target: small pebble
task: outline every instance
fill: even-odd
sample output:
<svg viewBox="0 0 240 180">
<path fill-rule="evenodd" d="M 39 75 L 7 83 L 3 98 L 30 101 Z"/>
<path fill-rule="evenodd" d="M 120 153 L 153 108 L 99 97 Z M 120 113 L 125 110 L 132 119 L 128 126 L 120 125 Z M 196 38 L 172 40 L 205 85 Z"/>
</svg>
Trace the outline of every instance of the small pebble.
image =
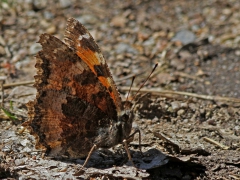
<svg viewBox="0 0 240 180">
<path fill-rule="evenodd" d="M 184 114 L 185 112 L 185 110 L 181 109 L 177 111 L 177 115 L 180 116 Z"/>
<path fill-rule="evenodd" d="M 177 101 L 172 102 L 171 104 L 173 111 L 175 111 L 179 109 L 180 107 L 180 103 Z"/>
<path fill-rule="evenodd" d="M 16 167 L 17 166 L 24 165 L 25 163 L 25 159 L 16 159 L 15 162 Z"/>
</svg>

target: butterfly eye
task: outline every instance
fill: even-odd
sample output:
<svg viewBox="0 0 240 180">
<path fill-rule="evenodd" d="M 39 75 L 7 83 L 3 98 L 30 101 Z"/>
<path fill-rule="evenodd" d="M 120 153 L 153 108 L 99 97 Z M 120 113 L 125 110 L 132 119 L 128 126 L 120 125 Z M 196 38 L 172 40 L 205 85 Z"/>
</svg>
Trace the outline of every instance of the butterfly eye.
<svg viewBox="0 0 240 180">
<path fill-rule="evenodd" d="M 129 117 L 128 113 L 124 113 L 121 117 L 121 121 L 126 122 L 128 121 Z"/>
</svg>

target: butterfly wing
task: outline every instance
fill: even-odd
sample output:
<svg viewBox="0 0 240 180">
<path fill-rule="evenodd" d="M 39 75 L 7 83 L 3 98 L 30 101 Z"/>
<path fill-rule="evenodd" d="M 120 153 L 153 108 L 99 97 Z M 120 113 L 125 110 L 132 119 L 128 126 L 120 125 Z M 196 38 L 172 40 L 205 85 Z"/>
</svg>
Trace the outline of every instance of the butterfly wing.
<svg viewBox="0 0 240 180">
<path fill-rule="evenodd" d="M 102 84 L 106 87 L 108 92 L 112 98 L 117 109 L 118 114 L 120 114 L 123 108 L 121 98 L 119 94 L 116 86 L 113 80 L 112 76 L 110 72 L 107 64 L 100 50 L 100 49 L 87 29 L 78 21 L 72 18 L 68 19 L 67 27 L 65 33 L 65 41 L 68 46 L 73 49 L 80 58 L 88 65 L 91 70 L 98 78 Z"/>
<path fill-rule="evenodd" d="M 47 34 L 42 34 L 39 41 L 42 46 L 42 50 L 36 56 L 36 62 L 37 74 L 35 77 L 35 85 L 38 91 L 35 101 L 33 101 L 28 103 L 29 113 L 29 121 L 25 124 L 31 128 L 33 134 L 37 137 L 37 147 L 46 148 L 50 156 L 57 157 L 63 155 L 67 155 L 74 158 L 77 157 L 82 157 L 87 155 L 95 140 L 99 133 L 100 129 L 108 128 L 112 121 L 117 120 L 117 110 L 113 99 L 109 93 L 109 87 L 106 87 L 99 79 L 95 72 L 86 64 L 85 60 L 81 59 L 75 52 L 64 43 L 55 37 Z"/>
</svg>

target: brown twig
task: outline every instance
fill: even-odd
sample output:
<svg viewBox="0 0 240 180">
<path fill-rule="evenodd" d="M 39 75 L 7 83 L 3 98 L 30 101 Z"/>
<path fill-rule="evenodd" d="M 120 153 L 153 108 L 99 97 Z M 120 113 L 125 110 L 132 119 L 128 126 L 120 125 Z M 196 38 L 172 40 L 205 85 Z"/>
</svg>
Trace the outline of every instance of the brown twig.
<svg viewBox="0 0 240 180">
<path fill-rule="evenodd" d="M 2 93 L 1 94 L 2 99 L 1 103 L 1 107 L 4 107 L 4 83 L 6 79 L 6 77 L 5 76 L 1 76 L 0 79 L 0 84 Z"/>
<path fill-rule="evenodd" d="M 203 137 L 203 141 L 204 140 L 219 147 L 223 149 L 224 150 L 228 150 L 229 148 L 229 147 L 222 144 L 214 140 L 207 137 Z"/>
<path fill-rule="evenodd" d="M 228 102 L 240 103 L 240 99 L 239 98 L 225 97 L 218 96 L 204 95 L 192 93 L 186 92 L 177 91 L 165 90 L 157 89 L 151 88 L 153 89 L 148 89 L 144 88 L 146 89 L 141 89 L 140 92 L 147 93 L 151 93 L 155 95 L 163 95 L 161 96 L 168 95 L 180 95 L 194 97 L 207 100 L 221 101 Z M 119 88 L 119 89 L 123 91 L 128 91 L 129 89 L 129 87 L 124 86 Z M 139 88 L 132 87 L 132 91 L 138 91 Z"/>
<path fill-rule="evenodd" d="M 178 76 L 190 79 L 196 80 L 201 82 L 205 81 L 204 80 L 196 76 L 187 74 L 188 73 L 179 72 L 175 72 L 174 75 L 177 76 Z"/>
<path fill-rule="evenodd" d="M 1 107 L 3 107 L 4 103 L 4 87 L 3 86 L 4 82 L 2 81 L 0 81 L 1 88 L 2 94 L 1 95 L 2 99 L 1 103 Z"/>
<path fill-rule="evenodd" d="M 25 85 L 34 84 L 35 81 L 22 81 L 24 82 L 20 82 L 5 84 L 3 86 L 4 88 L 8 88 L 16 86 Z"/>
<path fill-rule="evenodd" d="M 228 176 L 234 179 L 239 180 L 240 178 L 240 176 L 236 174 L 237 175 L 230 175 Z"/>
</svg>

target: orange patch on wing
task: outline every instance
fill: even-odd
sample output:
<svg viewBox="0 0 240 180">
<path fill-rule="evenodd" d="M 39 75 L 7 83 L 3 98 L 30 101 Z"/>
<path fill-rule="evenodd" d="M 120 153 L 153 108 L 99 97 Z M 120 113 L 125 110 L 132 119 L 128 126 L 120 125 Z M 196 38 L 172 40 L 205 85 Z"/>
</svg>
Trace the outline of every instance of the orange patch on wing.
<svg viewBox="0 0 240 180">
<path fill-rule="evenodd" d="M 100 63 L 94 52 L 89 49 L 77 48 L 77 55 L 87 64 L 94 74 L 96 74 L 96 73 L 94 69 L 94 65 L 100 65 Z"/>
<path fill-rule="evenodd" d="M 111 86 L 107 78 L 101 76 L 97 78 L 99 78 L 99 79 L 102 83 L 107 89 Z M 117 100 L 116 97 L 114 95 L 114 93 L 109 91 L 108 89 L 110 95 L 114 101 L 115 105 Z"/>
<path fill-rule="evenodd" d="M 89 49 L 77 48 L 77 54 L 89 67 L 96 76 L 97 76 L 97 74 L 94 68 L 94 65 L 100 65 L 100 61 L 99 60 L 97 56 L 96 58 L 95 52 L 94 52 Z M 102 76 L 99 76 L 98 78 L 105 88 L 106 86 L 107 90 L 111 85 L 107 78 Z M 113 92 L 111 92 L 108 90 L 110 95 L 114 101 L 115 105 L 116 103 L 116 97 L 115 97 Z"/>
</svg>

